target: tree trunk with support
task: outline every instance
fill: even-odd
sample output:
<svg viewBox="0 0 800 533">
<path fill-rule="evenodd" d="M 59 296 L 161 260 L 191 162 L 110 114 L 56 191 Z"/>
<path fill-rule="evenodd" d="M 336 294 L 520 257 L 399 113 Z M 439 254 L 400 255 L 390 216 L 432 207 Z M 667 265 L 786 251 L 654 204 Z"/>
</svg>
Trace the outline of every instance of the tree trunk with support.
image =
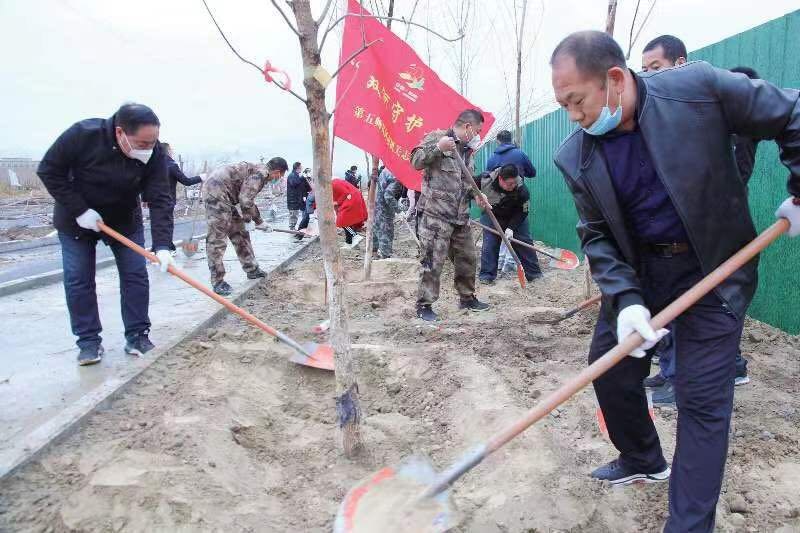
<svg viewBox="0 0 800 533">
<path fill-rule="evenodd" d="M 371 264 L 373 252 L 374 217 L 379 158 L 373 154 L 372 159 L 372 167 L 369 178 L 367 205 L 368 215 L 366 230 L 366 239 L 364 263 L 364 280 L 371 280 Z M 391 29 L 392 18 L 394 15 L 394 0 L 389 0 L 389 5 L 387 13 L 388 20 L 386 22 L 387 29 Z"/>
<path fill-rule="evenodd" d="M 321 64 L 318 40 L 318 25 L 312 16 L 309 0 L 295 0 L 289 4 L 296 18 L 305 76 L 304 82 L 312 139 L 315 196 L 319 217 L 319 227 L 329 306 L 330 330 L 330 342 L 335 352 L 336 406 L 338 422 L 342 432 L 342 440 L 345 456 L 352 457 L 364 447 L 359 426 L 361 411 L 355 363 L 352 356 L 348 324 L 349 314 L 346 299 L 346 285 L 341 257 L 338 249 L 331 181 L 332 173 L 330 127 L 330 114 L 326 107 L 325 97 L 326 89 L 312 74 Z"/>
</svg>

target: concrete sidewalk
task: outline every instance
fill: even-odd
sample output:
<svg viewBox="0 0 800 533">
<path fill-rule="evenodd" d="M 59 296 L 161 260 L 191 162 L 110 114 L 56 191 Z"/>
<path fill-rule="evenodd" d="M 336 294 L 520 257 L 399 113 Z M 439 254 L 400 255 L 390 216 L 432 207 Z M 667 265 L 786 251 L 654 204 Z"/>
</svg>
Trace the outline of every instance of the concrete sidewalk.
<svg viewBox="0 0 800 533">
<path fill-rule="evenodd" d="M 76 362 L 77 350 L 70 329 L 63 284 L 57 283 L 0 298 L 0 314 L 3 326 L 3 349 L 0 353 L 0 459 L 0 477 L 4 476 L 38 451 L 55 437 L 71 427 L 103 400 L 134 377 L 171 346 L 222 309 L 220 305 L 175 277 L 150 267 L 150 317 L 152 324 L 151 339 L 158 348 L 141 359 L 127 355 L 123 351 L 124 340 L 120 309 L 117 271 L 115 267 L 98 271 L 96 278 L 98 299 L 103 327 L 103 342 L 106 352 L 101 364 L 80 368 Z M 270 271 L 301 251 L 311 240 L 298 241 L 288 234 L 254 232 L 252 239 L 261 268 Z M 247 281 L 230 243 L 225 258 L 228 282 L 235 288 L 234 298 L 256 282 Z M 179 268 L 198 280 L 208 283 L 209 277 L 203 246 L 191 260 L 179 252 L 176 258 Z"/>
</svg>

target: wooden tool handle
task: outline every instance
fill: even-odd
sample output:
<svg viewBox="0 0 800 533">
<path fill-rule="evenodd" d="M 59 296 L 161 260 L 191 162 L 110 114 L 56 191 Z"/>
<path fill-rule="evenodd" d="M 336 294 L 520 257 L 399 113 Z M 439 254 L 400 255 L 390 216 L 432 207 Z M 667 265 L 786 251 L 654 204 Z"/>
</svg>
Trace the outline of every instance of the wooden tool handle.
<svg viewBox="0 0 800 533">
<path fill-rule="evenodd" d="M 602 375 L 645 341 L 638 333 L 633 333 L 616 346 L 542 400 L 521 419 L 493 437 L 487 442 L 466 454 L 438 476 L 436 480 L 423 492 L 423 497 L 429 497 L 444 491 L 455 481 L 494 452 L 510 441 Z M 789 228 L 789 221 L 781 218 L 752 241 L 696 284 L 654 317 L 650 322 L 651 327 L 656 331 L 664 327 L 761 252 Z"/>
<path fill-rule="evenodd" d="M 168 272 L 177 277 L 222 305 L 232 312 L 237 314 L 253 325 L 295 348 L 305 352 L 297 343 L 263 322 L 254 316 L 213 291 L 203 284 L 195 280 L 173 265 L 168 265 Z M 151 262 L 159 265 L 160 263 L 156 255 L 137 244 L 118 232 L 101 222 L 97 222 L 100 230 L 129 248 L 143 256 Z"/>
<path fill-rule="evenodd" d="M 593 297 L 582 302 L 575 307 L 565 312 L 562 316 L 562 320 L 570 317 L 576 314 L 582 310 L 587 308 L 597 303 L 601 300 L 602 296 L 603 295 L 599 294 Z"/>
<path fill-rule="evenodd" d="M 511 237 L 510 241 L 521 246 L 531 249 L 535 251 L 560 262 L 565 262 L 564 260 L 558 257 L 532 245 L 516 239 Z M 485 230 L 500 236 L 501 232 L 491 228 L 475 220 L 470 219 L 470 223 L 471 223 Z"/>
</svg>

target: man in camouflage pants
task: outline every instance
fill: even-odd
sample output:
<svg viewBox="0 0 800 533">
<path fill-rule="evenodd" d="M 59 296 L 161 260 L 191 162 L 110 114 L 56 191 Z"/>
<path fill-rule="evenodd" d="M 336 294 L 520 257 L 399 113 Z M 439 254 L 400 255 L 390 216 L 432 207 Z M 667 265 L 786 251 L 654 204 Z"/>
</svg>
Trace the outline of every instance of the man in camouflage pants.
<svg viewBox="0 0 800 533">
<path fill-rule="evenodd" d="M 489 207 L 485 196 L 481 192 L 474 193 L 469 185 L 463 179 L 460 163 L 455 159 L 457 149 L 470 169 L 472 164 L 471 156 L 480 139 L 479 135 L 484 121 L 482 114 L 475 109 L 467 109 L 459 115 L 454 125 L 449 131 L 439 130 L 428 133 L 412 152 L 411 161 L 415 169 L 423 171 L 422 190 L 417 209 L 419 214 L 418 225 L 418 235 L 421 246 L 421 271 L 418 289 L 417 316 L 427 321 L 434 321 L 438 319 L 431 306 L 439 297 L 441 271 L 447 256 L 453 261 L 455 269 L 454 286 L 460 297 L 460 308 L 472 311 L 484 311 L 490 307 L 475 297 L 476 251 L 469 225 L 469 201 L 473 194 L 477 204 L 484 209 Z"/>
<path fill-rule="evenodd" d="M 388 169 L 384 168 L 378 177 L 376 190 L 373 235 L 373 249 L 376 259 L 383 259 L 391 257 L 393 251 L 394 229 L 394 218 L 399 209 L 398 198 L 405 194 L 405 188 Z"/>
<path fill-rule="evenodd" d="M 232 242 L 239 260 L 249 279 L 263 278 L 266 274 L 259 268 L 250 239 L 249 232 L 257 228 L 267 231 L 272 231 L 270 227 L 265 224 L 255 202 L 256 196 L 268 182 L 281 179 L 288 168 L 287 162 L 283 158 L 275 157 L 265 165 L 245 162 L 220 167 L 210 174 L 204 184 L 205 203 L 207 226 L 206 251 L 213 289 L 218 294 L 225 296 L 232 294 L 232 287 L 224 281 L 225 269 L 223 260 L 228 238 Z"/>
</svg>

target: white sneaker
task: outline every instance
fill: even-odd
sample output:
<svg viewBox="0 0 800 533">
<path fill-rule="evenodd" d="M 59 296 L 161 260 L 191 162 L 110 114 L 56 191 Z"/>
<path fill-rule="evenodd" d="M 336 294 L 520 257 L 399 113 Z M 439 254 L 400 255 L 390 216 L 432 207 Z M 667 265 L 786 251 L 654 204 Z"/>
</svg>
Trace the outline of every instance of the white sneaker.
<svg viewBox="0 0 800 533">
<path fill-rule="evenodd" d="M 360 235 L 356 235 L 353 239 L 352 243 L 349 245 L 351 249 L 355 248 L 362 242 L 364 238 Z"/>
</svg>

